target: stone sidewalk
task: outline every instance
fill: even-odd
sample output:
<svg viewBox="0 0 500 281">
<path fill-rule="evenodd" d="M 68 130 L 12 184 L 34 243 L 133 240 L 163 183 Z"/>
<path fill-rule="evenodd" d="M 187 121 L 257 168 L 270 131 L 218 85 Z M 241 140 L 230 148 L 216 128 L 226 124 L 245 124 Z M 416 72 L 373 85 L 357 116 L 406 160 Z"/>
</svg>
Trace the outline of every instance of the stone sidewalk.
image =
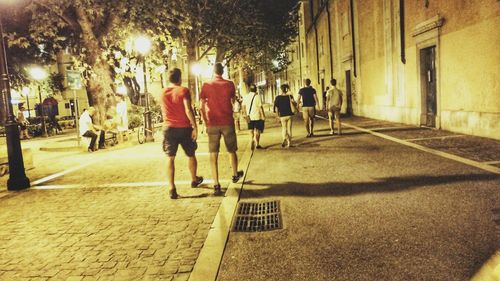
<svg viewBox="0 0 500 281">
<path fill-rule="evenodd" d="M 72 152 L 36 152 L 35 157 L 38 162 L 35 169 L 26 172 L 35 186 L 23 192 L 2 192 L 6 195 L 0 199 L 0 280 L 187 280 L 223 197 L 212 196 L 206 136 L 200 136 L 198 153 L 199 173 L 208 180 L 199 188 L 191 189 L 186 158 L 180 151 L 176 164 L 176 182 L 181 199 L 169 200 L 166 185 L 166 158 L 161 148 L 161 141 L 117 149 L 98 151 L 94 153 Z M 228 183 L 230 173 L 228 155 L 221 152 L 220 171 L 222 183 Z M 242 133 L 239 137 L 240 146 L 244 147 L 249 137 Z"/>
</svg>

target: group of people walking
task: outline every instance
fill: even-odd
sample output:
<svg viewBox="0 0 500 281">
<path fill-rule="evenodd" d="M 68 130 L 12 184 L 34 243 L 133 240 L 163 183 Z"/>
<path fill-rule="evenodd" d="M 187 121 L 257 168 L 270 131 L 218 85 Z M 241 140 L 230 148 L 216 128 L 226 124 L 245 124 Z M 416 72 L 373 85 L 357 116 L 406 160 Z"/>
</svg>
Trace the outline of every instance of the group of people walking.
<svg viewBox="0 0 500 281">
<path fill-rule="evenodd" d="M 165 128 L 164 133 L 163 149 L 168 157 L 167 167 L 168 173 L 169 195 L 172 200 L 179 197 L 174 180 L 175 176 L 175 159 L 179 144 L 189 159 L 188 165 L 192 180 L 191 184 L 192 188 L 198 187 L 205 179 L 197 174 L 197 161 L 195 153 L 197 146 L 198 129 L 192 105 L 191 96 L 188 88 L 182 86 L 181 69 L 175 68 L 169 71 L 169 86 L 163 90 L 160 101 Z M 232 171 L 232 180 L 235 184 L 243 175 L 243 171 L 238 170 L 237 141 L 233 115 L 233 104 L 236 99 L 236 93 L 234 83 L 222 77 L 224 69 L 222 64 L 218 63 L 214 66 L 215 79 L 203 84 L 200 94 L 200 115 L 206 127 L 210 157 L 211 170 L 214 183 L 213 187 L 215 196 L 222 194 L 221 187 L 219 180 L 218 159 L 221 138 L 223 137 L 226 149 L 230 156 Z"/>
<path fill-rule="evenodd" d="M 249 85 L 249 93 L 242 98 L 236 94 L 234 83 L 222 77 L 224 69 L 222 63 L 216 63 L 214 68 L 215 78 L 203 84 L 200 93 L 200 116 L 206 128 L 210 158 L 211 170 L 214 183 L 213 187 L 215 195 L 222 194 L 219 178 L 218 161 L 221 139 L 223 137 L 226 149 L 230 156 L 232 172 L 232 181 L 236 183 L 243 175 L 243 171 L 238 170 L 237 145 L 236 129 L 240 130 L 240 111 L 244 114 L 252 139 L 251 149 L 262 149 L 260 142 L 260 136 L 263 132 L 266 117 L 262 101 L 255 85 Z M 191 176 L 191 188 L 197 187 L 205 180 L 197 172 L 197 161 L 196 156 L 198 129 L 189 89 L 182 86 L 181 69 L 175 68 L 169 71 L 169 79 L 170 85 L 163 90 L 160 100 L 165 128 L 164 133 L 163 149 L 168 157 L 167 167 L 170 198 L 175 199 L 179 197 L 175 183 L 175 158 L 180 145 L 189 159 L 188 165 Z M 319 105 L 315 89 L 311 87 L 311 81 L 306 79 L 304 88 L 300 89 L 297 103 L 289 92 L 290 88 L 287 84 L 280 85 L 281 93 L 274 99 L 274 108 L 282 128 L 282 147 L 290 147 L 292 140 L 292 118 L 301 106 L 307 137 L 314 137 L 314 117 Z M 340 110 L 342 103 L 342 93 L 336 86 L 336 79 L 331 79 L 332 88 L 327 92 L 325 107 L 329 115 L 330 134 L 334 135 L 334 121 L 336 119 L 338 134 L 341 135 Z"/>
<path fill-rule="evenodd" d="M 298 110 L 299 105 L 301 105 L 304 124 L 307 133 L 306 137 L 314 137 L 314 120 L 317 108 L 319 111 L 319 105 L 317 95 L 315 90 L 311 85 L 311 79 L 305 79 L 305 87 L 299 90 L 298 102 L 295 102 L 294 98 L 289 92 L 289 88 L 288 84 L 282 84 L 280 87 L 282 92 L 275 98 L 274 105 L 274 112 L 276 112 L 282 127 L 282 147 L 290 147 L 292 138 L 292 118 Z M 331 89 L 327 90 L 324 108 L 328 112 L 330 130 L 330 134 L 334 136 L 334 119 L 337 124 L 337 132 L 339 136 L 341 132 L 340 111 L 342 106 L 342 93 L 336 86 L 337 83 L 335 79 L 331 79 Z"/>
</svg>

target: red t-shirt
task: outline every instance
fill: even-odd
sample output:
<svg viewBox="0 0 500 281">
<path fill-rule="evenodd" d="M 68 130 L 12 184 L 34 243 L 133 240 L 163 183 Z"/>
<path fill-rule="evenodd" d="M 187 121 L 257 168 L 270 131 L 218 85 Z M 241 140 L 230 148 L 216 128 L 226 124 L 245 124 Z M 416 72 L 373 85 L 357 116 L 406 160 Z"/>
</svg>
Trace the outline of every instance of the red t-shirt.
<svg viewBox="0 0 500 281">
<path fill-rule="evenodd" d="M 161 97 L 161 105 L 163 117 L 164 122 L 165 126 L 175 128 L 188 128 L 192 126 L 186 114 L 184 104 L 184 99 L 191 100 L 189 89 L 184 87 L 175 85 L 171 85 L 163 90 Z"/>
<path fill-rule="evenodd" d="M 206 101 L 205 111 L 207 112 L 207 126 L 225 126 L 234 124 L 232 105 L 231 99 L 235 97 L 235 87 L 233 82 L 222 78 L 221 76 L 217 76 L 214 80 L 203 84 L 200 95 L 200 99 Z"/>
</svg>

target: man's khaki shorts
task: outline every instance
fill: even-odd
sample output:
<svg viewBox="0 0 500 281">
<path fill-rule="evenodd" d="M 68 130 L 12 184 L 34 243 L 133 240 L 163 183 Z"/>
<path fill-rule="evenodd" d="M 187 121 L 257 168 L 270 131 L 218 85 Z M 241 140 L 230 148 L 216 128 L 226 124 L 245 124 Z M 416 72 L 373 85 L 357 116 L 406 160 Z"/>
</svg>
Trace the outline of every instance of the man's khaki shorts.
<svg viewBox="0 0 500 281">
<path fill-rule="evenodd" d="M 315 116 L 315 107 L 302 107 L 303 118 L 306 120 L 310 118 L 314 118 Z"/>
<path fill-rule="evenodd" d="M 332 117 L 336 120 L 340 120 L 340 110 L 342 109 L 335 107 L 334 107 L 328 110 L 328 115 L 331 119 Z"/>
<path fill-rule="evenodd" d="M 209 147 L 209 152 L 214 153 L 218 153 L 220 148 L 220 142 L 221 136 L 223 136 L 225 145 L 228 152 L 232 153 L 237 151 L 237 141 L 234 124 L 233 125 L 219 126 L 211 126 L 207 128 L 207 132 L 209 141 L 208 145 Z"/>
</svg>

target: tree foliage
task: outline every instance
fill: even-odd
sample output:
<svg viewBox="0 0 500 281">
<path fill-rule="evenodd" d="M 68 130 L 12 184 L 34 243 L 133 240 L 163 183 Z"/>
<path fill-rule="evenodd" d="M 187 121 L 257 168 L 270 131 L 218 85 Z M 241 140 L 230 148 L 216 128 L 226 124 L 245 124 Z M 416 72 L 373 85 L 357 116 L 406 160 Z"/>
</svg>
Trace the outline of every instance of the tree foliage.
<svg viewBox="0 0 500 281">
<path fill-rule="evenodd" d="M 127 38 L 145 32 L 154 42 L 153 49 L 148 57 L 151 67 L 161 65 L 168 66 L 173 47 L 182 48 L 177 42 L 182 42 L 186 49 L 188 61 L 193 62 L 210 52 L 215 52 L 219 61 L 246 63 L 254 65 L 268 64 L 273 59 L 279 59 L 286 47 L 296 35 L 296 12 L 297 0 L 107 0 L 26 0 L 6 17 L 8 50 L 10 59 L 11 73 L 15 76 L 17 83 L 25 83 L 26 77 L 23 67 L 29 63 L 49 63 L 54 61 L 58 53 L 62 51 L 69 52 L 73 58 L 73 67 L 83 71 L 87 80 L 86 86 L 91 98 L 91 103 L 99 107 L 102 117 L 106 101 L 106 97 L 113 93 L 114 79 L 132 80 L 135 68 L 142 63 L 140 58 L 130 47 Z M 130 88 L 137 91 L 137 83 L 129 81 Z"/>
</svg>

